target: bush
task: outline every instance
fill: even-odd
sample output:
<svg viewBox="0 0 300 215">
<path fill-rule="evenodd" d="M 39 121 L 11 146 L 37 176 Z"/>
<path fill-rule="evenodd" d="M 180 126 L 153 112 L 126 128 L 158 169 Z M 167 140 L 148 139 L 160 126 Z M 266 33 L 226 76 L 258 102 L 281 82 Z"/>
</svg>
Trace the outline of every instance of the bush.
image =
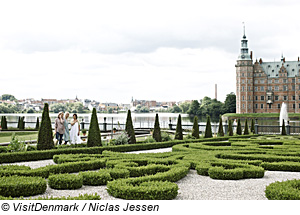
<svg viewBox="0 0 300 215">
<path fill-rule="evenodd" d="M 135 132 L 133 126 L 131 115 L 131 111 L 129 110 L 128 110 L 126 122 L 125 130 L 129 137 L 129 142 L 127 143 L 131 144 L 135 144 L 136 143 Z"/>
<path fill-rule="evenodd" d="M 96 110 L 94 107 L 93 109 L 90 124 L 89 129 L 87 142 L 87 146 L 90 147 L 100 146 L 102 145 L 101 140 L 101 135 L 99 126 L 98 121 Z"/>
<path fill-rule="evenodd" d="M 271 162 L 273 163 L 268 162 L 265 162 L 261 163 L 261 168 L 262 166 L 265 170 L 274 171 L 281 171 L 296 172 L 300 172 L 300 164 L 297 162 Z"/>
<path fill-rule="evenodd" d="M 249 135 L 249 131 L 248 127 L 247 118 L 245 121 L 244 134 L 245 135 Z"/>
<path fill-rule="evenodd" d="M 159 123 L 159 119 L 158 114 L 156 114 L 154 127 L 153 134 L 153 138 L 154 138 L 156 142 L 162 142 L 161 132 Z"/>
<path fill-rule="evenodd" d="M 237 127 L 236 134 L 238 135 L 242 135 L 242 131 L 240 119 L 238 119 L 237 123 Z"/>
<path fill-rule="evenodd" d="M 234 169 L 224 169 L 224 167 L 219 166 L 217 167 L 211 167 L 208 171 L 209 176 L 213 179 L 228 180 L 236 180 L 243 179 L 243 170 L 238 168 Z"/>
<path fill-rule="evenodd" d="M 162 143 L 163 142 L 171 141 L 172 139 L 170 135 L 166 132 L 161 132 Z"/>
<path fill-rule="evenodd" d="M 181 115 L 179 114 L 177 122 L 175 136 L 175 140 L 183 140 L 182 126 L 181 119 Z"/>
<path fill-rule="evenodd" d="M 281 131 L 281 135 L 286 135 L 286 131 L 284 118 L 283 121 Z"/>
<path fill-rule="evenodd" d="M 300 184 L 300 180 L 287 180 L 289 181 L 280 182 L 276 182 L 272 183 L 266 187 L 265 193 L 266 197 L 270 200 L 300 200 L 300 189 L 299 191 Z"/>
<path fill-rule="evenodd" d="M 95 186 L 106 185 L 108 181 L 111 181 L 112 179 L 112 178 L 109 173 L 110 172 L 103 170 L 99 170 L 101 171 L 95 171 L 81 172 L 80 175 L 82 176 L 83 180 L 83 184 L 86 185 Z"/>
<path fill-rule="evenodd" d="M 31 196 L 35 195 L 42 194 L 46 191 L 47 185 L 45 179 L 38 177 L 34 177 L 14 176 L 10 176 L 6 177 L 0 177 L 0 194 L 1 196 L 10 197 Z"/>
<path fill-rule="evenodd" d="M 11 139 L 9 146 L 8 144 L 8 148 L 7 150 L 11 152 L 26 151 L 27 149 L 27 144 L 26 146 L 25 142 L 19 141 L 15 134 L 16 133 L 13 133 Z"/>
<path fill-rule="evenodd" d="M 228 129 L 228 136 L 233 136 L 233 131 L 232 122 L 233 121 L 229 120 Z"/>
<path fill-rule="evenodd" d="M 128 144 L 129 138 L 126 132 L 123 132 L 119 135 L 118 135 L 114 142 L 115 145 L 123 145 Z"/>
<path fill-rule="evenodd" d="M 255 125 L 253 117 L 251 120 L 251 131 L 254 135 L 255 133 Z"/>
<path fill-rule="evenodd" d="M 208 114 L 207 118 L 207 122 L 206 125 L 204 138 L 212 138 L 213 136 L 212 135 L 211 124 L 210 120 L 210 116 Z"/>
<path fill-rule="evenodd" d="M 223 125 L 222 121 L 222 117 L 220 114 L 219 120 L 218 135 L 216 136 L 220 136 L 218 137 L 223 136 L 224 136 Z"/>
<path fill-rule="evenodd" d="M 148 136 L 145 140 L 144 142 L 149 143 L 153 143 L 157 141 L 151 136 Z"/>
<path fill-rule="evenodd" d="M 195 115 L 194 120 L 192 131 L 192 135 L 195 139 L 199 139 L 200 137 L 199 136 L 199 132 L 198 117 L 196 116 Z"/>
<path fill-rule="evenodd" d="M 81 175 L 67 174 L 60 174 L 56 175 L 50 175 L 48 179 L 48 183 L 51 188 L 60 190 L 67 189 L 67 190 L 78 189 L 82 187 L 83 183 L 83 178 Z"/>
<path fill-rule="evenodd" d="M 178 186 L 177 184 L 165 181 L 166 182 L 158 181 L 147 181 L 143 182 L 138 185 L 134 185 L 130 183 L 132 181 L 128 179 L 119 179 L 121 180 L 116 180 L 108 183 L 108 187 L 107 190 L 109 194 L 115 197 L 130 200 L 169 200 L 173 199 L 177 196 L 178 192 Z"/>
<path fill-rule="evenodd" d="M 35 129 L 37 129 L 38 130 L 40 126 L 39 121 L 39 117 L 37 117 L 37 119 Z"/>
<path fill-rule="evenodd" d="M 114 169 L 109 169 L 107 170 L 109 173 L 112 179 L 127 178 L 131 177 L 130 176 L 130 174 L 129 170 L 121 168 L 112 168 Z"/>
<path fill-rule="evenodd" d="M 53 136 L 50 117 L 49 116 L 49 108 L 48 103 L 45 103 L 42 115 L 42 119 L 40 128 L 39 129 L 37 145 L 37 149 L 40 150 L 46 150 L 54 148 Z"/>
</svg>

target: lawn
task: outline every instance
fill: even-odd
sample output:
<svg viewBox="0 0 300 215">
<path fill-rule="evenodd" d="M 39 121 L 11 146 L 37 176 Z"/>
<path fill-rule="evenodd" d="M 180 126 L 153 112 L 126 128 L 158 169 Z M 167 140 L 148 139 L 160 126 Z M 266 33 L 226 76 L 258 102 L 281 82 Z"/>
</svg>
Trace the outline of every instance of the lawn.
<svg viewBox="0 0 300 215">
<path fill-rule="evenodd" d="M 13 133 L 16 133 L 17 138 L 21 141 L 28 140 L 36 140 L 38 135 L 38 132 L 3 132 L 3 130 L 0 134 L 0 143 L 9 142 L 11 141 L 11 137 Z"/>
</svg>

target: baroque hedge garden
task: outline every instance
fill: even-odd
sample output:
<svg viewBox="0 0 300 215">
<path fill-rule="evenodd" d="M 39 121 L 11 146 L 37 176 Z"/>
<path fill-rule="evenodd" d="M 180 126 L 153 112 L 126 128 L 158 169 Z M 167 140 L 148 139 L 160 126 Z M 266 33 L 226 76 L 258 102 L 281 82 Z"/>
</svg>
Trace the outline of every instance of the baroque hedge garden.
<svg viewBox="0 0 300 215">
<path fill-rule="evenodd" d="M 112 196 L 124 199 L 174 199 L 178 194 L 178 185 L 175 183 L 186 176 L 191 168 L 196 170 L 198 174 L 217 180 L 234 180 L 263 178 L 266 170 L 279 171 L 300 172 L 300 141 L 298 136 L 276 136 L 240 135 L 238 136 L 177 140 L 165 142 L 141 143 L 116 146 L 107 146 L 62 148 L 47 150 L 7 153 L 0 153 L 0 163 L 11 163 L 11 165 L 0 165 L 0 199 L 7 199 L 28 197 L 35 198 L 35 195 L 42 194 L 46 191 L 47 185 L 53 189 L 78 189 L 82 186 L 101 186 L 106 185 L 108 193 Z M 266 198 L 271 199 L 300 199 L 299 180 L 273 183 L 266 187 Z M 14 162 L 52 159 L 56 164 L 34 169 L 24 166 L 12 165 Z M 128 154 L 124 152 L 162 148 L 172 147 L 172 152 L 162 153 L 136 154 Z M 101 193 L 92 195 L 81 195 L 77 197 L 60 197 L 64 199 L 100 199 Z M 46 199 L 60 199 L 55 197 L 50 197 Z"/>
</svg>

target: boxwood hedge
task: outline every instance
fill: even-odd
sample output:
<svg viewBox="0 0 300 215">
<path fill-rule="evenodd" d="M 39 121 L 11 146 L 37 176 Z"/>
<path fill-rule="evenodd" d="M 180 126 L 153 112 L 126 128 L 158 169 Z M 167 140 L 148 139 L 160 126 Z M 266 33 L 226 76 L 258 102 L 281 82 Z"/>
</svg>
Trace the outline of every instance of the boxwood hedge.
<svg viewBox="0 0 300 215">
<path fill-rule="evenodd" d="M 54 175 L 50 175 L 48 179 L 48 183 L 51 188 L 60 190 L 67 189 L 67 190 L 78 189 L 82 187 L 83 183 L 83 179 L 82 175 L 66 174 L 58 174 Z"/>
</svg>

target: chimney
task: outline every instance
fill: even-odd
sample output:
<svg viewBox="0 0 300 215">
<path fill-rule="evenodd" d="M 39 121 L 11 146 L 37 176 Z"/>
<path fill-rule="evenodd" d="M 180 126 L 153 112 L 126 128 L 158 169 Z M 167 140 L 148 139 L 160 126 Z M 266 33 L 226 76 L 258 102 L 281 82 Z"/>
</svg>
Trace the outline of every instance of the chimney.
<svg viewBox="0 0 300 215">
<path fill-rule="evenodd" d="M 253 54 L 251 50 L 250 55 L 251 61 L 252 59 Z"/>
<path fill-rule="evenodd" d="M 261 65 L 263 61 L 262 62 L 262 58 L 261 59 L 260 57 L 259 62 Z"/>
<path fill-rule="evenodd" d="M 215 98 L 217 101 L 217 84 L 215 84 Z"/>
</svg>

